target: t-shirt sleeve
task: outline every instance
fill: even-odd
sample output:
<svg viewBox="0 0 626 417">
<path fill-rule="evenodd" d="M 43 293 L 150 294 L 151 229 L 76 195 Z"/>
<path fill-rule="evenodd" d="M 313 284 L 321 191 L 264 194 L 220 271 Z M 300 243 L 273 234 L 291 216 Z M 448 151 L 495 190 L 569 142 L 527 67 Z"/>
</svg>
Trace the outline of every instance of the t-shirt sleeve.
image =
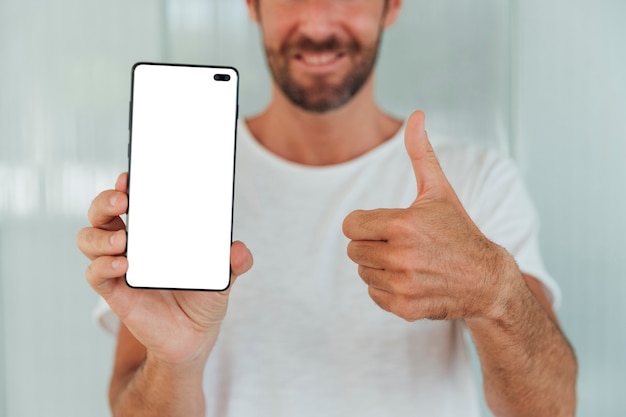
<svg viewBox="0 0 626 417">
<path fill-rule="evenodd" d="M 505 248 L 515 259 L 521 271 L 526 274 L 534 277 L 542 283 L 554 308 L 559 307 L 561 300 L 560 287 L 546 269 L 540 253 L 538 237 L 539 227 L 539 219 L 528 192 L 515 165 L 511 160 L 491 151 L 483 151 L 475 153 L 474 163 L 478 165 L 466 172 L 476 172 L 473 185 L 464 191 L 464 204 L 469 214 L 481 230 L 489 239 Z"/>
</svg>

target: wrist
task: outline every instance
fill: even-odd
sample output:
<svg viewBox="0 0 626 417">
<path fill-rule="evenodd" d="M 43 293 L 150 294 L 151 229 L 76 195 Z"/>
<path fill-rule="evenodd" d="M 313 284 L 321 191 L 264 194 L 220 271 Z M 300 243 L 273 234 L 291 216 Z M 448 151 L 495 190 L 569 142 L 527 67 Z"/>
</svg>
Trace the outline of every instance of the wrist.
<svg viewBox="0 0 626 417">
<path fill-rule="evenodd" d="M 174 375 L 178 374 L 185 375 L 202 375 L 206 364 L 217 339 L 219 329 L 214 332 L 202 336 L 200 343 L 194 350 L 189 350 L 185 343 L 180 343 L 179 349 L 169 349 L 167 354 L 149 349 L 146 352 L 146 364 L 155 368 Z M 198 342 L 197 338 L 195 343 Z"/>
<path fill-rule="evenodd" d="M 140 365 L 124 383 L 123 386 L 118 386 L 115 393 L 111 392 L 111 406 L 114 416 L 159 416 L 168 415 L 201 416 L 205 415 L 205 403 L 203 389 L 203 374 L 205 361 L 198 357 L 192 361 L 177 363 L 164 361 L 148 350 L 145 358 Z"/>
<path fill-rule="evenodd" d="M 465 320 L 469 324 L 473 323 L 486 322 L 497 323 L 502 326 L 512 319 L 518 309 L 517 307 L 524 292 L 528 292 L 523 276 L 514 258 L 503 248 L 499 247 L 499 252 L 495 266 L 492 271 L 493 279 L 487 280 L 494 290 L 489 302 L 485 303 L 485 306 L 479 314 Z"/>
<path fill-rule="evenodd" d="M 220 326 L 218 323 L 214 328 L 206 330 L 205 329 L 182 333 L 181 337 L 171 337 L 166 341 L 160 341 L 158 345 L 154 343 L 146 345 L 146 359 L 150 359 L 151 363 L 164 369 L 168 369 L 172 370 L 179 369 L 187 370 L 191 372 L 197 368 L 203 368 L 210 355 L 215 344 L 220 330 Z"/>
<path fill-rule="evenodd" d="M 156 373 L 160 375 L 166 375 L 171 378 L 198 379 L 202 379 L 205 366 L 208 359 L 208 354 L 205 354 L 181 361 L 171 361 L 162 358 L 150 351 L 147 351 L 145 360 L 143 366 L 145 372 L 152 373 Z"/>
</svg>

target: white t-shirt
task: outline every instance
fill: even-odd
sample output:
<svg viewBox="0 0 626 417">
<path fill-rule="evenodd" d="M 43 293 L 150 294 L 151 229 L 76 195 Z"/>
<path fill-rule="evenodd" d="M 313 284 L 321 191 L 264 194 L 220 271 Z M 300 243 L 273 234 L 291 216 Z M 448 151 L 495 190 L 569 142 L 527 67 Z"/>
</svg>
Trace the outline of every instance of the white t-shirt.
<svg viewBox="0 0 626 417">
<path fill-rule="evenodd" d="M 254 255 L 255 266 L 236 282 L 231 293 L 229 308 L 215 347 L 206 366 L 204 384 L 208 416 L 299 416 L 360 416 L 476 417 L 480 412 L 469 365 L 462 321 L 420 321 L 409 323 L 379 308 L 370 298 L 354 264 L 346 255 L 347 240 L 342 232 L 342 221 L 351 210 L 409 206 L 417 196 L 413 170 L 403 144 L 404 129 L 379 147 L 347 163 L 324 167 L 309 167 L 288 162 L 267 151 L 251 135 L 244 122 L 238 125 L 238 137 L 235 196 L 234 239 L 244 241 Z M 488 238 L 510 250 L 522 270 L 542 281 L 554 303 L 558 303 L 559 289 L 544 269 L 537 247 L 537 222 L 534 209 L 512 163 L 493 152 L 465 145 L 432 143 L 444 171 L 470 216 Z M 103 326 L 115 329 L 116 318 L 101 308 L 98 314 Z"/>
</svg>

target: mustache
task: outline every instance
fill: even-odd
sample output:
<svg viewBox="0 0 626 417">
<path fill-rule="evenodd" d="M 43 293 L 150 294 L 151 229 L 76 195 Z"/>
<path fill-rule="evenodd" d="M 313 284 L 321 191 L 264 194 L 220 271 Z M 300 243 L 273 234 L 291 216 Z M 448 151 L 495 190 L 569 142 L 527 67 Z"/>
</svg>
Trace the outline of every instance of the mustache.
<svg viewBox="0 0 626 417">
<path fill-rule="evenodd" d="M 353 39 L 346 42 L 341 41 L 335 36 L 333 36 L 321 41 L 315 41 L 307 37 L 301 37 L 290 42 L 287 42 L 281 46 L 280 53 L 284 55 L 291 55 L 308 52 L 317 53 L 342 51 L 349 52 L 359 52 L 361 49 L 361 45 Z"/>
</svg>

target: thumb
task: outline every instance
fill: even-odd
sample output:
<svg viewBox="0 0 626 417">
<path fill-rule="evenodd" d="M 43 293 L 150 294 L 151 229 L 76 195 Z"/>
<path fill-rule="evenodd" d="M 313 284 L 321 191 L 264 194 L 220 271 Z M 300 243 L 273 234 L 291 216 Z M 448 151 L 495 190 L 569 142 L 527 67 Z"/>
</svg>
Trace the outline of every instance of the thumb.
<svg viewBox="0 0 626 417">
<path fill-rule="evenodd" d="M 253 262 L 253 258 L 251 253 L 244 243 L 240 241 L 234 241 L 231 247 L 231 274 L 233 282 L 238 276 L 243 274 L 249 270 L 252 266 Z"/>
<path fill-rule="evenodd" d="M 421 111 L 415 111 L 408 119 L 405 131 L 405 146 L 411 161 L 416 180 L 418 191 L 418 199 L 429 198 L 435 198 L 444 196 L 451 188 L 441 168 L 437 158 L 429 141 L 425 127 L 425 114 Z"/>
</svg>

